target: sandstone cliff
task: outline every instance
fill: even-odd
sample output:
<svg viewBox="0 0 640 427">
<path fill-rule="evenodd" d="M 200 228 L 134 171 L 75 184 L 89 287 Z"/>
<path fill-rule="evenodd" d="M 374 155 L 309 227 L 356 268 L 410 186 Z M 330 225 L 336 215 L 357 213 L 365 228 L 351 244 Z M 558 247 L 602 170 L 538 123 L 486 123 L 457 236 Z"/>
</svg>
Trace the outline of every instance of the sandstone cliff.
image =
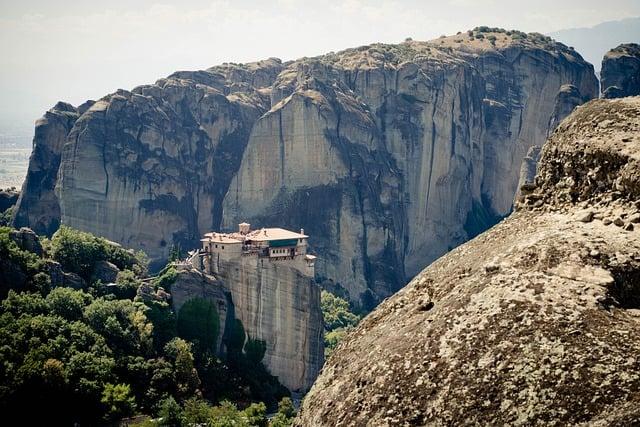
<svg viewBox="0 0 640 427">
<path fill-rule="evenodd" d="M 280 382 L 291 391 L 308 391 L 321 369 L 324 359 L 323 323 L 320 305 L 320 288 L 309 278 L 288 265 L 244 256 L 236 261 L 223 262 L 223 274 L 209 276 L 190 268 L 182 267 L 176 281 L 171 287 L 172 303 L 176 313 L 188 299 L 196 297 L 208 299 L 216 304 L 220 318 L 220 335 L 218 339 L 218 350 L 221 355 L 224 351 L 222 332 L 229 317 L 240 319 L 249 338 L 262 340 L 267 344 L 263 363 L 272 375 L 277 376 Z"/>
<path fill-rule="evenodd" d="M 618 98 L 630 96 L 640 95 L 640 45 L 633 43 L 622 44 L 606 53 L 602 61 L 601 80 L 601 90 L 603 98 Z"/>
<path fill-rule="evenodd" d="M 427 42 L 409 42 L 399 45 L 373 45 L 295 62 L 285 67 L 272 87 L 272 108 L 255 123 L 238 173 L 231 183 L 224 205 L 223 225 L 229 228 L 243 218 L 251 222 L 304 227 L 320 255 L 316 268 L 319 275 L 338 282 L 349 291 L 352 300 L 367 299 L 370 289 L 378 298 L 400 288 L 408 277 L 439 256 L 482 231 L 510 211 L 522 160 L 531 145 L 541 145 L 548 133 L 575 105 L 598 95 L 592 67 L 571 50 L 541 36 L 478 31 Z"/>
<path fill-rule="evenodd" d="M 108 95 L 81 112 L 65 105 L 64 112 L 74 116 L 62 125 L 39 126 L 42 137 L 35 136 L 34 153 L 15 223 L 29 225 L 41 232 L 50 232 L 61 222 L 146 251 L 157 264 L 165 260 L 172 245 L 195 248 L 202 233 L 221 227 L 234 228 L 241 219 L 256 225 L 306 229 L 319 256 L 317 274 L 345 286 L 354 301 L 362 300 L 368 307 L 401 287 L 420 268 L 487 227 L 510 211 L 518 180 L 518 168 L 529 147 L 540 143 L 566 112 L 564 101 L 578 103 L 597 96 L 597 83 L 591 66 L 572 50 L 541 35 L 481 30 L 427 42 L 408 42 L 397 45 L 377 44 L 285 63 L 275 59 L 241 65 L 227 64 L 202 71 L 178 72 L 153 84 Z"/>
<path fill-rule="evenodd" d="M 58 200 L 53 191 L 56 183 L 62 148 L 70 131 L 79 115 L 78 110 L 70 104 L 59 102 L 42 117 L 36 123 L 32 152 L 30 157 L 28 170 L 17 205 L 14 221 L 16 227 L 29 227 L 39 234 L 51 235 L 60 226 L 60 209 Z"/>
<path fill-rule="evenodd" d="M 405 288 L 379 306 L 335 350 L 303 404 L 297 425 L 311 426 L 402 425 L 637 425 L 640 420 L 640 282 L 640 97 L 611 101 L 599 99 L 577 109 L 555 132 L 544 147 L 536 182 L 526 189 L 518 211 L 492 229 L 447 254 L 420 273 Z"/>
</svg>

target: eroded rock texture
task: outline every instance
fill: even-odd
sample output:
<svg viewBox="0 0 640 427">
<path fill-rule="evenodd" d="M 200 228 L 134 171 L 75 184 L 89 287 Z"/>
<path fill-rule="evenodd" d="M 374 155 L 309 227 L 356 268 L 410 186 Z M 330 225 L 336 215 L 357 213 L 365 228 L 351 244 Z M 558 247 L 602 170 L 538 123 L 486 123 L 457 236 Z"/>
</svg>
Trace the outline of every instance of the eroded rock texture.
<svg viewBox="0 0 640 427">
<path fill-rule="evenodd" d="M 622 44 L 606 53 L 602 61 L 601 80 L 602 97 L 606 98 L 618 98 L 630 96 L 640 95 L 640 45 L 633 43 Z"/>
<path fill-rule="evenodd" d="M 304 402 L 297 426 L 418 425 L 634 425 L 640 423 L 640 232 L 640 97 L 617 100 L 596 100 L 578 108 L 556 131 L 544 146 L 535 183 L 526 190 L 517 212 L 487 232 L 448 253 L 416 276 L 405 288 L 379 306 L 336 348 Z"/>
<path fill-rule="evenodd" d="M 39 232 L 50 232 L 61 222 L 146 251 L 158 265 L 166 258 L 173 244 L 185 249 L 197 247 L 200 234 L 220 227 L 233 228 L 244 219 L 256 226 L 284 226 L 291 229 L 306 228 L 312 249 L 319 254 L 318 274 L 346 287 L 352 299 L 369 307 L 399 288 L 424 265 L 483 230 L 510 211 L 516 189 L 520 164 L 530 146 L 541 143 L 566 112 L 566 102 L 579 103 L 598 94 L 593 69 L 577 53 L 538 34 L 476 32 L 425 42 L 367 46 L 286 63 L 273 59 L 245 65 L 228 64 L 203 71 L 176 73 L 153 84 L 108 95 L 84 111 L 76 111 L 71 130 L 49 131 L 51 143 L 37 144 L 15 223 L 34 227 Z M 39 161 L 39 145 L 55 154 L 61 151 L 59 172 L 56 154 L 45 162 Z"/>
<path fill-rule="evenodd" d="M 224 225 L 229 228 L 243 218 L 253 223 L 304 227 L 320 256 L 316 268 L 319 275 L 335 280 L 347 289 L 353 300 L 362 300 L 389 295 L 426 264 L 482 231 L 510 211 L 516 189 L 521 161 L 531 145 L 541 145 L 548 133 L 576 105 L 597 95 L 597 85 L 592 68 L 574 52 L 543 37 L 517 41 L 501 32 L 493 46 L 487 39 L 469 39 L 467 33 L 430 42 L 410 42 L 399 45 L 372 45 L 289 64 L 274 83 L 271 96 L 272 108 L 255 123 L 238 175 L 233 180 L 224 203 Z"/>
<path fill-rule="evenodd" d="M 17 205 L 14 221 L 15 227 L 29 227 L 37 233 L 49 235 L 56 231 L 60 224 L 60 208 L 58 200 L 54 192 L 62 149 L 68 135 L 79 115 L 78 110 L 70 104 L 59 102 L 36 122 L 35 133 L 27 174 Z"/>
<path fill-rule="evenodd" d="M 286 264 L 249 257 L 242 257 L 234 261 L 223 261 L 223 275 L 209 276 L 189 267 L 181 266 L 179 274 L 171 289 L 173 307 L 177 313 L 187 300 L 198 297 L 213 301 L 216 305 L 220 319 L 220 333 L 218 339 L 218 353 L 224 354 L 223 337 L 226 324 L 235 318 L 241 321 L 248 338 L 263 340 L 267 346 L 263 362 L 271 374 L 278 377 L 280 382 L 290 390 L 302 392 L 309 390 L 321 368 L 324 360 L 323 322 L 320 304 L 320 288 L 307 276 Z"/>
</svg>

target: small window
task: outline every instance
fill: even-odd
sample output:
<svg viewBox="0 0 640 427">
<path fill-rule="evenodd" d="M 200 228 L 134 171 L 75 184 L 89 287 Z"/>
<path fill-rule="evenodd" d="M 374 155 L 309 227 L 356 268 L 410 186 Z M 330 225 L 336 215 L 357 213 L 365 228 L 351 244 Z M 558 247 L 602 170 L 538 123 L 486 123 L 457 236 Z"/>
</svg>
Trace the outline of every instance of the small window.
<svg viewBox="0 0 640 427">
<path fill-rule="evenodd" d="M 222 244 L 221 249 L 224 250 L 224 246 Z"/>
<path fill-rule="evenodd" d="M 219 245 L 215 244 L 215 248 L 218 248 L 218 246 Z"/>
</svg>

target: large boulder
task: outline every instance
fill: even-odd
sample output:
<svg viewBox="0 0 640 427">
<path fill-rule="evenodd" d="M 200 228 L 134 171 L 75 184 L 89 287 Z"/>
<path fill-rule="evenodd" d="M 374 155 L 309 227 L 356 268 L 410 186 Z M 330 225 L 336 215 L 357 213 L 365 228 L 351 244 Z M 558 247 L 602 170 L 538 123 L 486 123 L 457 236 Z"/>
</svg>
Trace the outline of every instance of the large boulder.
<svg viewBox="0 0 640 427">
<path fill-rule="evenodd" d="M 10 238 L 17 244 L 20 249 L 27 251 L 32 252 L 39 256 L 42 256 L 43 252 L 42 246 L 38 237 L 34 231 L 26 227 L 23 227 L 18 230 L 10 230 Z"/>
<path fill-rule="evenodd" d="M 99 281 L 104 284 L 113 283 L 116 281 L 117 276 L 120 271 L 118 267 L 108 261 L 104 260 L 100 260 L 95 263 L 94 264 L 91 280 L 92 282 Z"/>
<path fill-rule="evenodd" d="M 0 190 L 0 213 L 1 213 L 14 206 L 17 202 L 19 196 L 19 192 L 11 189 Z"/>
<path fill-rule="evenodd" d="M 601 80 L 601 90 L 603 98 L 618 98 L 630 96 L 640 95 L 640 45 L 633 43 L 622 44 L 606 53 L 602 61 Z"/>
<path fill-rule="evenodd" d="M 524 197 L 517 212 L 486 233 L 448 253 L 416 276 L 405 288 L 379 306 L 336 348 L 304 402 L 296 426 L 472 425 L 638 425 L 640 421 L 640 232 L 636 226 L 640 219 L 640 97 L 617 100 L 598 100 L 578 108 L 554 133 L 544 147 L 535 183 Z"/>
</svg>

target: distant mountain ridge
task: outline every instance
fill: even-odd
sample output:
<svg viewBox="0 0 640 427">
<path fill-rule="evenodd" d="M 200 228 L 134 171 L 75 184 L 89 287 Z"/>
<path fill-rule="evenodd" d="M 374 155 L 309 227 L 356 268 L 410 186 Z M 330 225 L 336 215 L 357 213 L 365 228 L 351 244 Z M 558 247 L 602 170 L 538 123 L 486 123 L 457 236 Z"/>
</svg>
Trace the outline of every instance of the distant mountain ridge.
<svg viewBox="0 0 640 427">
<path fill-rule="evenodd" d="M 547 34 L 556 40 L 573 47 L 582 55 L 585 60 L 593 64 L 596 71 L 599 75 L 603 57 L 608 50 L 622 43 L 640 42 L 640 17 L 635 17 L 616 21 L 607 21 L 592 27 L 565 29 Z"/>
</svg>

